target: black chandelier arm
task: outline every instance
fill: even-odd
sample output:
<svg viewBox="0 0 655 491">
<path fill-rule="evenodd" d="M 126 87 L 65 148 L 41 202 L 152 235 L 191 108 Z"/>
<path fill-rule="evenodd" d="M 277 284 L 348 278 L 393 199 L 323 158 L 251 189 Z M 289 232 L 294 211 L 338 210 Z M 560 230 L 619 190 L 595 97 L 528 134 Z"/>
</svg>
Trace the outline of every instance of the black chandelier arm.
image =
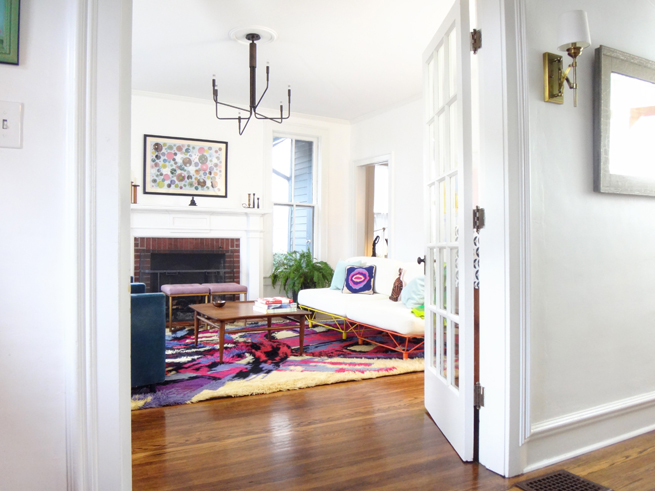
<svg viewBox="0 0 655 491">
<path fill-rule="evenodd" d="M 285 120 L 289 118 L 291 114 L 290 111 L 290 102 L 289 102 L 286 116 L 283 115 L 282 106 L 280 106 L 281 110 L 280 111 L 280 116 L 278 117 L 269 117 L 260 113 L 256 111 L 254 111 L 255 118 L 261 120 L 268 120 L 276 122 L 280 124 Z"/>
<path fill-rule="evenodd" d="M 288 103 L 287 114 L 285 117 L 283 113 L 283 107 L 280 103 L 280 117 L 268 117 L 256 111 L 258 106 L 257 105 L 254 109 L 255 118 L 262 120 L 269 120 L 274 121 L 281 124 L 285 120 L 289 118 L 291 113 L 290 110 L 291 90 L 289 87 L 288 92 Z M 267 84 L 268 87 L 268 81 Z"/>
<path fill-rule="evenodd" d="M 232 108 L 240 111 L 249 112 L 251 111 L 251 109 L 245 108 L 243 108 L 229 104 L 218 101 L 215 98 L 214 101 L 217 105 L 216 110 L 218 113 L 218 105 L 222 105 L 223 106 Z"/>
<path fill-rule="evenodd" d="M 236 118 L 239 122 L 239 134 L 241 137 L 251 119 L 253 113 L 250 113 L 250 114 L 246 121 L 244 126 L 242 128 L 242 118 L 240 117 Z"/>
<path fill-rule="evenodd" d="M 259 120 L 266 120 L 275 122 L 281 124 L 282 122 L 290 117 L 290 114 L 286 116 L 282 117 L 277 117 L 277 118 L 265 116 L 265 115 L 258 113 L 255 112 L 255 118 Z"/>
<path fill-rule="evenodd" d="M 268 76 L 267 78 L 266 87 L 253 109 L 256 111 L 256 110 L 259 106 L 269 87 Z"/>
</svg>

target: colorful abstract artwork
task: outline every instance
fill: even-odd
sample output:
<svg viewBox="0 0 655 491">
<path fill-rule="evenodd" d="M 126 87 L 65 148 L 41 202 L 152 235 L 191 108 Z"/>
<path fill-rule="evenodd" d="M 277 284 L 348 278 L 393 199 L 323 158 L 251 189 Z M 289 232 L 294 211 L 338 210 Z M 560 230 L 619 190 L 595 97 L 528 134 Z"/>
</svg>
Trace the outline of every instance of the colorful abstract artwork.
<svg viewBox="0 0 655 491">
<path fill-rule="evenodd" d="M 166 194 L 194 196 L 227 197 L 227 142 L 213 141 L 151 135 L 144 135 L 144 193 L 149 194 Z"/>
</svg>

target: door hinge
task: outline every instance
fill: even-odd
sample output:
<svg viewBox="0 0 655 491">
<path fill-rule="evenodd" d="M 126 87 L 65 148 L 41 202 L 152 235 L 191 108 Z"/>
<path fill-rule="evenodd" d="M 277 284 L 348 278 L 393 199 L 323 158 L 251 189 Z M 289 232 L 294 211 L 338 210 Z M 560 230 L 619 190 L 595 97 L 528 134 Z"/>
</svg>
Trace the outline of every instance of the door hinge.
<svg viewBox="0 0 655 491">
<path fill-rule="evenodd" d="M 478 381 L 475 385 L 474 396 L 474 405 L 475 409 L 479 409 L 484 406 L 484 388 Z"/>
<path fill-rule="evenodd" d="M 482 46 L 481 30 L 475 29 L 474 28 L 470 34 L 471 42 L 471 51 L 475 54 L 477 54 L 477 52 Z"/>
<path fill-rule="evenodd" d="M 481 229 L 485 227 L 485 212 L 484 208 L 479 208 L 481 207 L 477 206 L 473 211 L 473 228 L 479 233 Z"/>
</svg>

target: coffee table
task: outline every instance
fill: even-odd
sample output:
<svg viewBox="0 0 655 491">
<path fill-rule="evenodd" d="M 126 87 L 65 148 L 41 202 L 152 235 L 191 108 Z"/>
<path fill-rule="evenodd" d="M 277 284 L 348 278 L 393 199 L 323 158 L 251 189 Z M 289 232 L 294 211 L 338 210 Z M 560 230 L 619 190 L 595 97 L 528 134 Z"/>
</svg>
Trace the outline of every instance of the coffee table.
<svg viewBox="0 0 655 491">
<path fill-rule="evenodd" d="M 195 343 L 197 347 L 199 328 L 202 323 L 219 329 L 219 361 L 223 362 L 223 356 L 226 328 L 227 323 L 240 320 L 267 319 L 267 326 L 246 327 L 230 329 L 230 334 L 247 332 L 268 331 L 267 336 L 270 341 L 272 331 L 287 330 L 290 326 L 278 327 L 272 327 L 272 318 L 279 317 L 295 321 L 299 323 L 299 354 L 303 355 L 303 349 L 305 325 L 305 316 L 312 313 L 300 309 L 294 312 L 278 313 L 264 313 L 253 310 L 254 301 L 227 302 L 223 307 L 219 308 L 210 303 L 189 305 L 194 311 L 194 323 Z"/>
</svg>

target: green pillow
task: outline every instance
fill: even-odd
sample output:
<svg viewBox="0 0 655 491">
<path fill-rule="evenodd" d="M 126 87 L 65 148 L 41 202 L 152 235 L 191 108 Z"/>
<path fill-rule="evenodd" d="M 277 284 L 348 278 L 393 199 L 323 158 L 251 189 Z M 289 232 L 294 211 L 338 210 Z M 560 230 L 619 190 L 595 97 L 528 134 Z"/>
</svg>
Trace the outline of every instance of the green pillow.
<svg viewBox="0 0 655 491">
<path fill-rule="evenodd" d="M 346 268 L 349 266 L 361 266 L 361 261 L 338 261 L 334 271 L 333 277 L 331 282 L 330 289 L 343 290 L 344 285 L 346 277 Z"/>
<path fill-rule="evenodd" d="M 401 293 L 401 300 L 406 307 L 410 309 L 413 309 L 424 304 L 424 289 L 425 277 L 422 275 L 415 278 L 404 287 Z"/>
</svg>

